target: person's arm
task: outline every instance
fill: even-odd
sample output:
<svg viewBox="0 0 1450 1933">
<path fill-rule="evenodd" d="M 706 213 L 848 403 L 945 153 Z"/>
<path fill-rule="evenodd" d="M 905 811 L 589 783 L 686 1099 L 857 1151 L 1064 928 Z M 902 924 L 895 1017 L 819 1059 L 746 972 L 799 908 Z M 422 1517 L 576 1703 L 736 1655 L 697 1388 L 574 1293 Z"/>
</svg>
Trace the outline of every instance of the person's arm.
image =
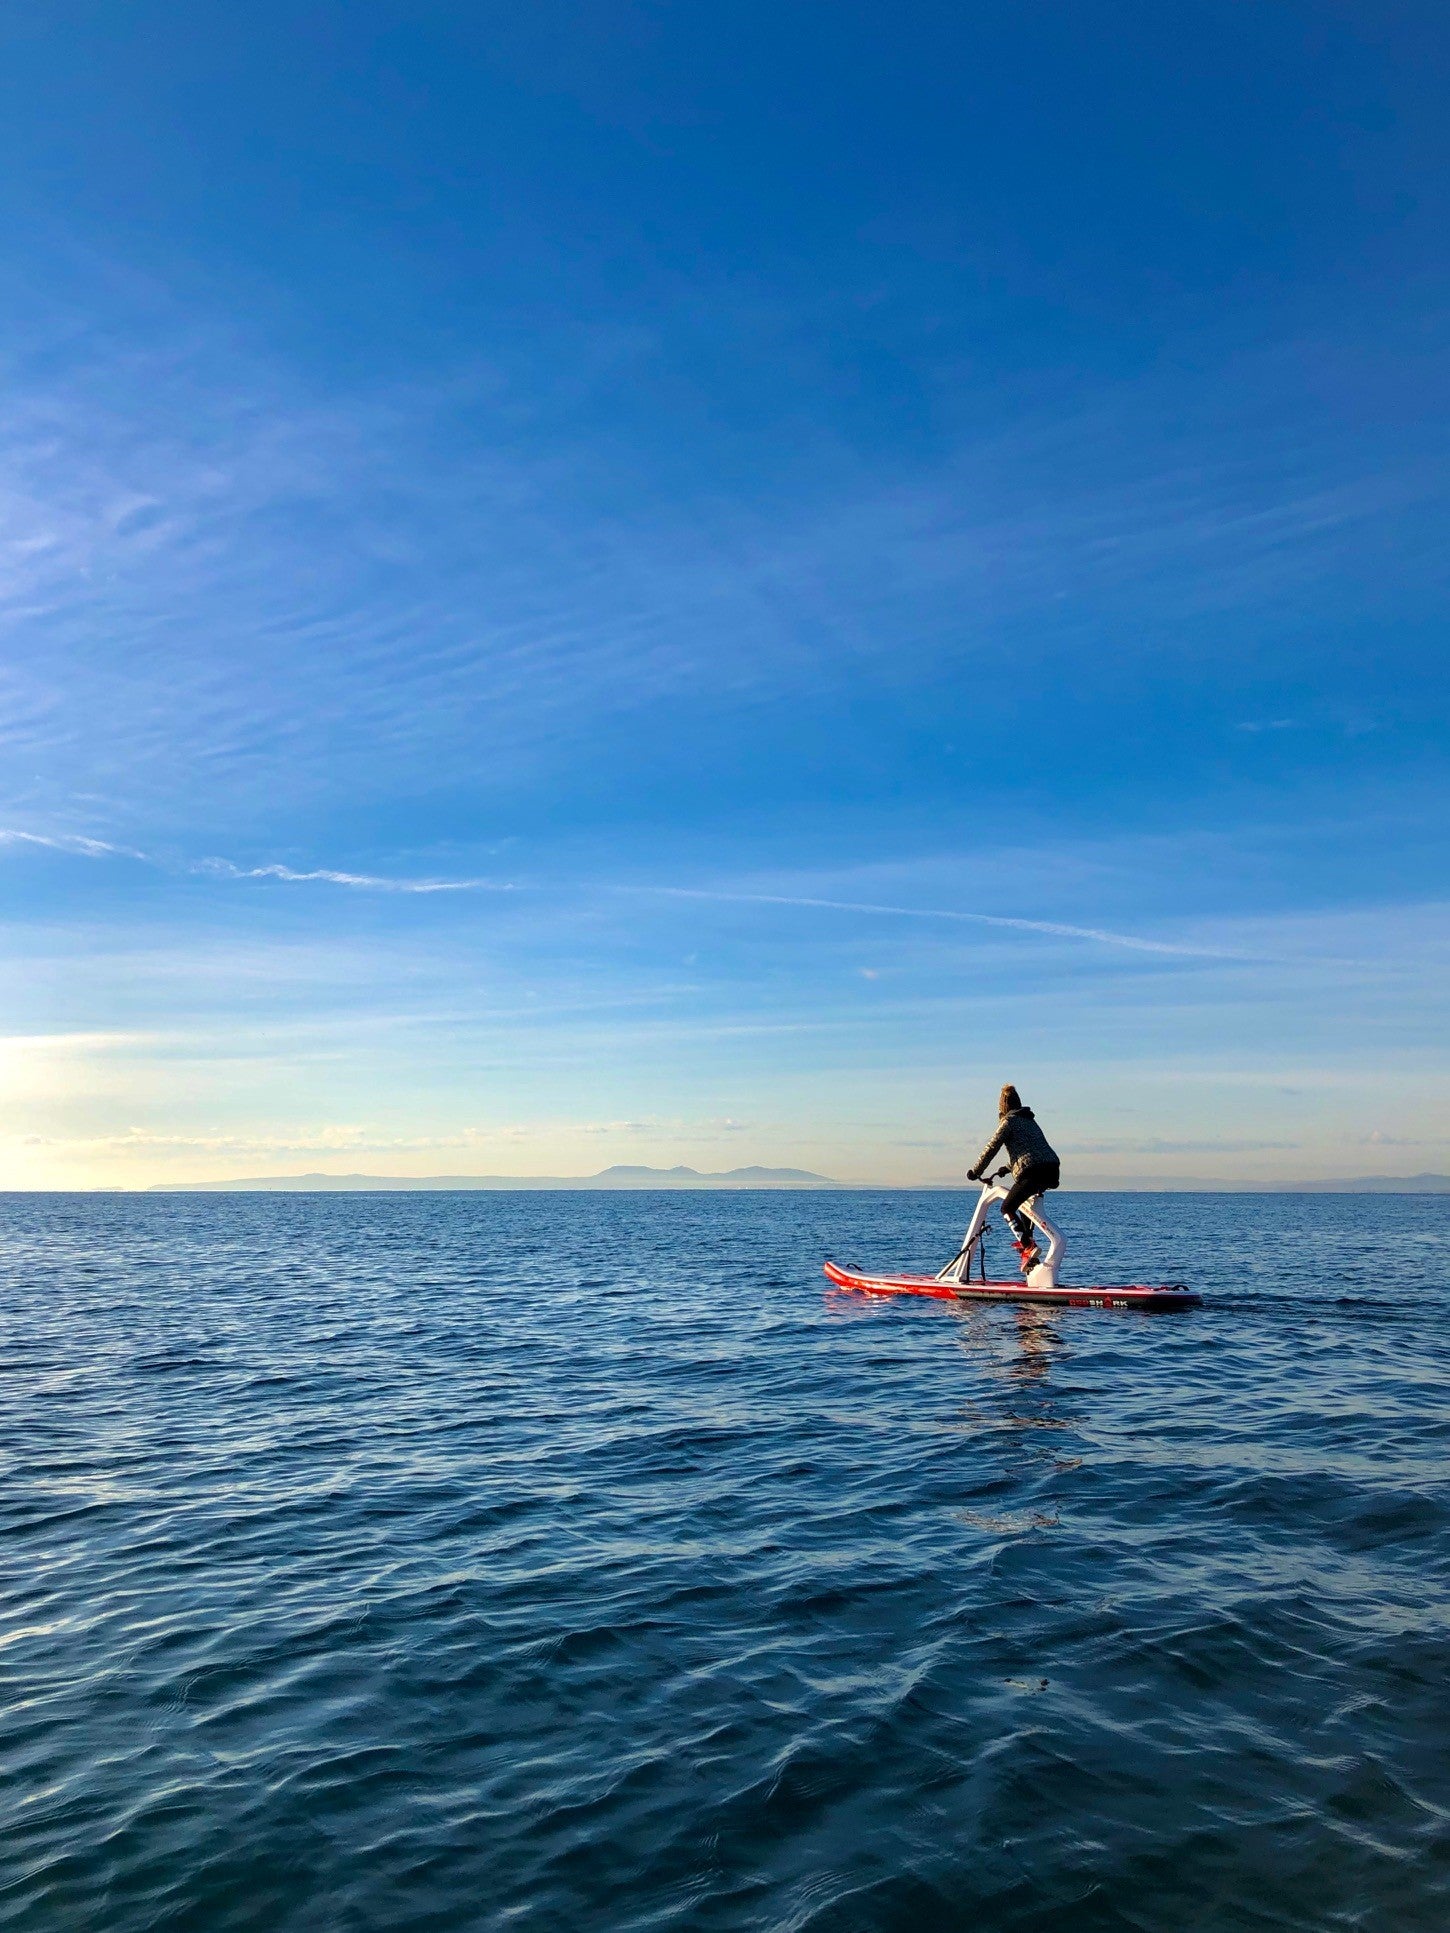
<svg viewBox="0 0 1450 1933">
<path fill-rule="evenodd" d="M 1004 1120 L 999 1126 L 973 1165 L 967 1171 L 967 1178 L 971 1180 L 980 1180 L 987 1167 L 1001 1146 L 1006 1132 L 1006 1124 Z"/>
</svg>

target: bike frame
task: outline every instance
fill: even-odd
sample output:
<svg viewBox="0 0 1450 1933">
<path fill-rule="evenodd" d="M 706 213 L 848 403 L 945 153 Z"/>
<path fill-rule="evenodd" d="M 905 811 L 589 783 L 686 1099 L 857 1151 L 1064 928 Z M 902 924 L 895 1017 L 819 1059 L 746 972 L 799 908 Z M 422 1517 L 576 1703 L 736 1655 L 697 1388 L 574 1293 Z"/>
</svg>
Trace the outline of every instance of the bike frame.
<svg viewBox="0 0 1450 1933">
<path fill-rule="evenodd" d="M 993 1204 L 1006 1199 L 1010 1182 L 1010 1171 L 1003 1170 L 985 1180 L 960 1249 L 935 1278 L 940 1281 L 964 1283 L 969 1280 L 975 1252 L 982 1278 L 986 1281 L 984 1245 L 988 1213 Z M 1054 1288 L 1058 1286 L 1059 1274 L 1066 1248 L 1065 1237 L 1047 1218 L 1042 1209 L 1042 1196 L 1029 1197 L 1019 1211 L 1047 1237 L 1047 1251 L 1025 1277 L 1026 1285 L 1035 1288 Z"/>
</svg>

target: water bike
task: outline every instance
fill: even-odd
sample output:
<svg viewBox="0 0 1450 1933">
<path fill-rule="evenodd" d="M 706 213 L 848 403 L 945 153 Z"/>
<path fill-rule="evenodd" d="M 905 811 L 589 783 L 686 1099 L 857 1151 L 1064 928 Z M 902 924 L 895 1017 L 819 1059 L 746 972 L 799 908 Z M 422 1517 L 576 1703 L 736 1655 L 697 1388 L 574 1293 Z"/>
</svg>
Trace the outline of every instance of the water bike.
<svg viewBox="0 0 1450 1933">
<path fill-rule="evenodd" d="M 985 1251 L 990 1207 L 1007 1197 L 1011 1171 L 1003 1169 L 985 1180 L 961 1246 L 955 1256 L 935 1275 L 871 1275 L 826 1261 L 823 1272 L 838 1287 L 876 1295 L 911 1294 L 950 1300 L 973 1300 L 1163 1312 L 1199 1307 L 1202 1298 L 1181 1283 L 1081 1286 L 1065 1284 L 1059 1277 L 1066 1249 L 1065 1236 L 1046 1218 L 1040 1194 L 1029 1199 L 1020 1210 L 1048 1240 L 1045 1252 L 1020 1280 L 1000 1281 L 988 1279 Z"/>
</svg>

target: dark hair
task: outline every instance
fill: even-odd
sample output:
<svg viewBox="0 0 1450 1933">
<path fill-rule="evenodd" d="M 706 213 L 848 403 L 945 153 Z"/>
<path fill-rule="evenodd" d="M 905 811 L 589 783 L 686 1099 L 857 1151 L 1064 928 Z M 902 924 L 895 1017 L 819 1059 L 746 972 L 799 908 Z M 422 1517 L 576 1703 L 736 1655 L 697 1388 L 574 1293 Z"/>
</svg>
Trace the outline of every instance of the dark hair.
<svg viewBox="0 0 1450 1933">
<path fill-rule="evenodd" d="M 1001 1089 L 999 1099 L 999 1118 L 1005 1117 L 1008 1113 L 1020 1109 L 1022 1105 L 1021 1099 L 1015 1086 L 1006 1083 Z"/>
</svg>

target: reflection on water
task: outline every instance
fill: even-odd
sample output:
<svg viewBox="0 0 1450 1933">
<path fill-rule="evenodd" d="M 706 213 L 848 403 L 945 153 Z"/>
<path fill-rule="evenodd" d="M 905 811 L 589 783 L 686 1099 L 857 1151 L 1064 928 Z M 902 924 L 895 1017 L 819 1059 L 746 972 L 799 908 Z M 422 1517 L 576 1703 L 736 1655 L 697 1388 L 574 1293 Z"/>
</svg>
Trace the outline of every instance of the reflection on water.
<svg viewBox="0 0 1450 1933">
<path fill-rule="evenodd" d="M 1022 1304 L 992 1304 L 969 1300 L 954 1302 L 933 1298 L 886 1297 L 831 1286 L 822 1292 L 822 1305 L 837 1320 L 885 1320 L 887 1310 L 907 1304 L 949 1311 L 956 1319 L 958 1340 L 988 1377 L 1030 1382 L 1047 1376 L 1053 1357 L 1064 1349 L 1064 1339 L 1051 1311 Z"/>
<path fill-rule="evenodd" d="M 1019 1381 L 1033 1381 L 1046 1377 L 1053 1355 L 1063 1348 L 1062 1338 L 1047 1313 L 1038 1309 L 1020 1307 L 1015 1311 L 1018 1354 L 1008 1366 L 1007 1373 Z"/>
<path fill-rule="evenodd" d="M 1030 1412 L 997 1411 L 998 1425 L 1023 1428 L 1048 1428 L 1058 1426 L 1057 1404 L 1050 1392 L 1050 1375 L 1056 1361 L 1067 1359 L 1067 1344 L 1060 1325 L 1053 1312 L 1025 1305 L 990 1305 L 967 1302 L 955 1306 L 960 1314 L 954 1330 L 960 1347 L 971 1360 L 975 1374 L 984 1379 L 989 1389 L 999 1387 L 1006 1391 L 1039 1390 L 1039 1400 Z"/>
</svg>

